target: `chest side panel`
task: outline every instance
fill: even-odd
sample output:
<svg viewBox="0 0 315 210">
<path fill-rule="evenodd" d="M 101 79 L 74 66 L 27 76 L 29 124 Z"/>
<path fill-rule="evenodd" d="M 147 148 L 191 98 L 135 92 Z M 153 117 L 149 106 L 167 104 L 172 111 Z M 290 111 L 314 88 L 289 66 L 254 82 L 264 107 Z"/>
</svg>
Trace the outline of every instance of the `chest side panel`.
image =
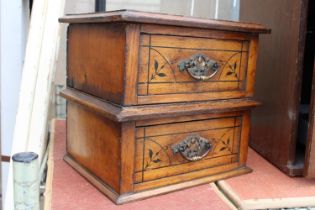
<svg viewBox="0 0 315 210">
<path fill-rule="evenodd" d="M 101 98 L 118 103 L 122 103 L 123 91 L 125 57 L 125 25 L 114 23 L 112 24 L 78 24 L 70 25 L 68 30 L 67 67 L 67 84 L 68 86 L 82 91 Z"/>
<path fill-rule="evenodd" d="M 68 112 L 67 117 L 67 153 L 78 163 L 91 173 L 108 185 L 117 192 L 119 192 L 120 165 L 119 167 L 120 159 L 120 150 L 121 128 L 121 123 L 114 122 L 92 112 L 80 105 L 72 102 L 68 102 L 67 109 Z"/>
</svg>

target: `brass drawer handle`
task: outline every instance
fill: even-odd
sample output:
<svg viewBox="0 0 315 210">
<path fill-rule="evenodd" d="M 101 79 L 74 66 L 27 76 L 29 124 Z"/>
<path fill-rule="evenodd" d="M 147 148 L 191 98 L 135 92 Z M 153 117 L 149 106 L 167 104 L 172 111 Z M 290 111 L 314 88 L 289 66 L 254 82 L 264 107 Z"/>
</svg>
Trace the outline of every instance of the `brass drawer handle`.
<svg viewBox="0 0 315 210">
<path fill-rule="evenodd" d="M 192 78 L 204 81 L 209 79 L 215 76 L 219 69 L 219 65 L 217 61 L 210 59 L 204 55 L 200 54 L 199 54 L 192 56 L 190 59 L 182 61 L 178 64 L 178 67 L 181 72 L 184 72 L 186 69 Z"/>
<path fill-rule="evenodd" d="M 213 147 L 212 140 L 209 140 L 198 135 L 190 135 L 183 140 L 179 143 L 172 146 L 171 149 L 172 147 L 173 154 L 180 153 L 186 159 L 190 161 L 196 161 L 201 159 L 207 155 L 212 149 Z"/>
</svg>

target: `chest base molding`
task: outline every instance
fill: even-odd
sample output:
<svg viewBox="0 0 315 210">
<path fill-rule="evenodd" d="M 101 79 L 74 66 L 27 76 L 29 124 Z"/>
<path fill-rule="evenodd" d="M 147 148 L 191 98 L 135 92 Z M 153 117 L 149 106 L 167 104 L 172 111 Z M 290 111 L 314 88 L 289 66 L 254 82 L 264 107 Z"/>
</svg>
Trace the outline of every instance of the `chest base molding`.
<svg viewBox="0 0 315 210">
<path fill-rule="evenodd" d="M 159 195 L 165 194 L 179 190 L 212 182 L 217 180 L 224 179 L 240 175 L 246 174 L 252 172 L 252 169 L 246 166 L 243 166 L 232 169 L 232 170 L 217 174 L 207 176 L 197 179 L 180 183 L 153 189 L 119 195 L 109 186 L 94 175 L 88 170 L 75 161 L 70 155 L 66 155 L 64 158 L 65 161 L 86 179 L 95 186 L 98 190 L 104 194 L 115 203 L 119 205 L 119 204 L 123 204 L 138 200 L 149 198 L 154 196 Z"/>
</svg>

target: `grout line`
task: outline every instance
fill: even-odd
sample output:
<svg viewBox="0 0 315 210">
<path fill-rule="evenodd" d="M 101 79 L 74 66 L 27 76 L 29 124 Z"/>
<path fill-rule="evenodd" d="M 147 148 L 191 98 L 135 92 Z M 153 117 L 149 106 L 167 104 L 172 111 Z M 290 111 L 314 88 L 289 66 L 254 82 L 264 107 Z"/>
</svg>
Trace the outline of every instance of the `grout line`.
<svg viewBox="0 0 315 210">
<path fill-rule="evenodd" d="M 236 204 L 232 202 L 234 201 L 230 201 L 232 200 L 224 194 L 217 185 L 216 182 L 212 182 L 211 184 L 210 182 L 210 186 L 215 192 L 221 200 L 223 200 L 224 203 L 228 205 L 231 210 L 236 210 L 240 209 L 235 205 Z"/>
<path fill-rule="evenodd" d="M 224 180 L 220 181 L 215 182 L 215 185 L 220 193 L 230 202 L 232 203 L 235 208 L 236 209 L 243 210 L 245 209 L 243 203 L 242 205 L 242 201 L 239 197 L 232 189 Z"/>
</svg>

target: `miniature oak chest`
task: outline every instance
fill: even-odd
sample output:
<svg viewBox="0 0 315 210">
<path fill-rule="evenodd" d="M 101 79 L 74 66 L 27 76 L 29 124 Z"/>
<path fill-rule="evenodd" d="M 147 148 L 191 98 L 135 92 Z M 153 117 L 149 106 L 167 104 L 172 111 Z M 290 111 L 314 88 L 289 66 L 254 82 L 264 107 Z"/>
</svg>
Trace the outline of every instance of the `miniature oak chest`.
<svg viewBox="0 0 315 210">
<path fill-rule="evenodd" d="M 119 204 L 201 184 L 249 172 L 246 164 L 250 119 L 250 109 L 259 104 L 252 99 L 255 73 L 259 32 L 268 34 L 269 30 L 260 25 L 225 21 L 219 21 L 153 13 L 123 10 L 104 13 L 66 16 L 59 21 L 69 23 L 67 49 L 67 89 L 62 92 L 63 96 L 68 99 L 67 110 L 67 150 L 66 161 L 113 201 Z"/>
</svg>

